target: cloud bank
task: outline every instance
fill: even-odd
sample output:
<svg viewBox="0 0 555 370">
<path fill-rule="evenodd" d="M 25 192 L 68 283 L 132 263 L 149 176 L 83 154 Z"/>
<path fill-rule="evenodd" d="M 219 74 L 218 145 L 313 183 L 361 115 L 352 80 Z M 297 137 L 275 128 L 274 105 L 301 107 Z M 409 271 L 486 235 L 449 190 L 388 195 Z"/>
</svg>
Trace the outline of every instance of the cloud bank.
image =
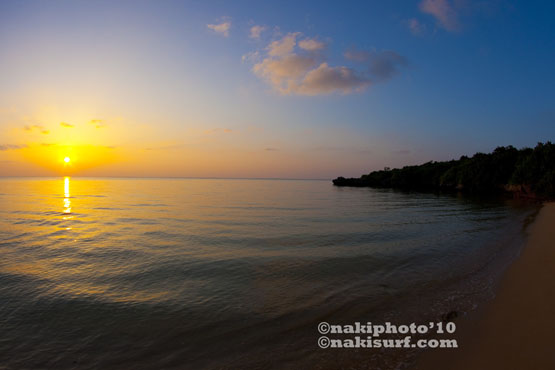
<svg viewBox="0 0 555 370">
<path fill-rule="evenodd" d="M 318 95 L 335 93 L 346 94 L 362 91 L 375 82 L 387 80 L 397 74 L 400 68 L 407 65 L 406 59 L 394 51 L 363 51 L 351 50 L 344 55 L 347 60 L 355 62 L 360 65 L 356 69 L 349 66 L 333 66 L 329 64 L 323 52 L 327 46 L 324 42 L 314 38 L 304 38 L 298 41 L 302 33 L 296 32 L 286 34 L 280 39 L 272 41 L 263 51 L 252 52 L 242 57 L 244 61 L 250 61 L 254 63 L 252 70 L 256 76 L 267 82 L 273 89 L 285 95 L 293 94 L 302 95 Z"/>
</svg>

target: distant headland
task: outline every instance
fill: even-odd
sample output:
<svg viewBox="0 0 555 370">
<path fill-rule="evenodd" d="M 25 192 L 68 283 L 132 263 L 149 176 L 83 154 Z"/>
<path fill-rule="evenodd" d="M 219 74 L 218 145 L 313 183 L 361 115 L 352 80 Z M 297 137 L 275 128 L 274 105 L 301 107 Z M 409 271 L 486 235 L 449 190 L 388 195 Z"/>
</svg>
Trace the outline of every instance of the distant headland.
<svg viewBox="0 0 555 370">
<path fill-rule="evenodd" d="M 490 154 L 476 153 L 471 157 L 463 156 L 457 160 L 439 162 L 431 161 L 420 165 L 408 166 L 398 169 L 391 169 L 387 168 L 364 175 L 359 178 L 351 178 L 337 177 L 332 183 L 337 186 L 392 188 L 423 191 L 438 190 L 458 191 L 470 193 L 511 193 L 515 196 L 520 197 L 538 199 L 555 199 L 555 145 L 549 141 L 545 143 L 538 143 L 535 148 L 527 148 L 517 149 L 512 146 L 498 147 Z"/>
</svg>

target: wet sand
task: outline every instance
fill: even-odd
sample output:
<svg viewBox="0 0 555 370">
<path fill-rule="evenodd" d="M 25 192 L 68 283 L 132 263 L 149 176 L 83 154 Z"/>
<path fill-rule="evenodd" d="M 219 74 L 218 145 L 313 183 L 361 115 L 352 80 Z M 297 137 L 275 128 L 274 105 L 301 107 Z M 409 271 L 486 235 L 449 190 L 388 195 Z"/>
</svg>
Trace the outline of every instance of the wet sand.
<svg viewBox="0 0 555 370">
<path fill-rule="evenodd" d="M 530 370 L 539 369 L 555 369 L 555 203 L 548 203 L 543 206 L 529 230 L 530 235 L 521 255 L 509 268 L 500 283 L 497 295 L 483 310 L 456 321 L 458 328 L 459 349 L 453 350 L 431 350 L 424 355 L 416 369 L 423 370 L 441 369 L 446 370 L 473 370 L 520 369 Z"/>
</svg>

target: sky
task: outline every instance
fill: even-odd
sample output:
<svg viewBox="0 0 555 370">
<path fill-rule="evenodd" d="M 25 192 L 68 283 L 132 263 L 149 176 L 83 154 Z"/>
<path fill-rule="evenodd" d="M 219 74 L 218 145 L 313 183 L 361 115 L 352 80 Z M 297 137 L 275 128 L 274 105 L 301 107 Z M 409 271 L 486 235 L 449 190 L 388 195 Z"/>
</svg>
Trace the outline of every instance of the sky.
<svg viewBox="0 0 555 370">
<path fill-rule="evenodd" d="M 555 1 L 442 0 L 337 2 L 307 1 L 0 1 L 0 176 L 112 176 L 272 178 L 330 178 L 359 175 L 378 169 L 453 159 L 509 144 L 519 148 L 555 139 Z"/>
</svg>

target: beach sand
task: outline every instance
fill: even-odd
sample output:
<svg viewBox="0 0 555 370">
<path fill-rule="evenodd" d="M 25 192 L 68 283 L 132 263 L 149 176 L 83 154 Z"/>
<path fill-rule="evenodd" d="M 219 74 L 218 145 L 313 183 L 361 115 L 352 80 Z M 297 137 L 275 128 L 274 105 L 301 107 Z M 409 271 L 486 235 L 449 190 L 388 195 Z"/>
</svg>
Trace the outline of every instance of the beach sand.
<svg viewBox="0 0 555 370">
<path fill-rule="evenodd" d="M 543 369 L 555 369 L 555 203 L 548 203 L 543 206 L 529 230 L 530 235 L 521 255 L 508 269 L 501 281 L 496 297 L 479 312 L 457 321 L 459 345 L 459 349 L 431 350 L 424 354 L 416 368 L 423 370 L 441 369 L 446 370 L 473 370 L 520 369 L 526 370 Z"/>
</svg>

